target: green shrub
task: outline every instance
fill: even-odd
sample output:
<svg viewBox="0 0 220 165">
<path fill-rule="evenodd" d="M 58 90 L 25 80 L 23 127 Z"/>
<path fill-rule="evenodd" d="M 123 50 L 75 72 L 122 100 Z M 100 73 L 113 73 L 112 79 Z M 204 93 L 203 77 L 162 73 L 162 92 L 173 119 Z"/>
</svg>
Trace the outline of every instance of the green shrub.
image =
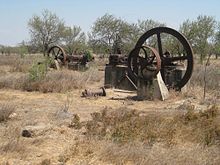
<svg viewBox="0 0 220 165">
<path fill-rule="evenodd" d="M 37 63 L 35 62 L 32 66 L 29 71 L 29 80 L 34 81 L 36 81 L 44 79 L 47 73 L 48 69 L 47 69 L 50 62 L 50 60 L 48 59 L 46 59 L 42 62 L 37 62 Z"/>
<path fill-rule="evenodd" d="M 91 52 L 92 51 L 85 51 L 85 56 L 87 56 L 88 60 L 88 61 L 92 61 L 94 57 L 93 56 Z"/>
</svg>

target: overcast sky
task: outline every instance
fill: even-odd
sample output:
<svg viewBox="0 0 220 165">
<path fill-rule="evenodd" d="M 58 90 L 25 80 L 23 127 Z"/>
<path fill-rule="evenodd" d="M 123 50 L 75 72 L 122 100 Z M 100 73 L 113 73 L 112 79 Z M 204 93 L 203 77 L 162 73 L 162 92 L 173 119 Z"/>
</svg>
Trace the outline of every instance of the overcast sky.
<svg viewBox="0 0 220 165">
<path fill-rule="evenodd" d="M 40 15 L 45 8 L 56 13 L 58 17 L 63 19 L 68 26 L 77 25 L 81 27 L 84 32 L 88 32 L 97 18 L 102 16 L 106 13 L 112 14 L 116 17 L 119 17 L 129 22 L 137 22 L 138 18 L 139 20 L 152 19 L 164 23 L 168 26 L 173 28 L 178 29 L 180 24 L 187 19 L 194 20 L 199 15 L 203 15 L 214 16 L 217 21 L 220 21 L 220 0 L 0 0 L 0 45 L 15 45 L 19 43 L 23 40 L 28 41 L 29 39 L 29 33 L 27 25 L 28 20 L 35 14 Z"/>
</svg>

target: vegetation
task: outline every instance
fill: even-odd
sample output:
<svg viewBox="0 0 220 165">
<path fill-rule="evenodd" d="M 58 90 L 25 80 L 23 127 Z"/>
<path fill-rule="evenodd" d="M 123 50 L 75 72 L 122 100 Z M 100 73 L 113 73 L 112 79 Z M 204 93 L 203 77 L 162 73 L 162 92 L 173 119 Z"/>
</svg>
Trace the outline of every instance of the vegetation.
<svg viewBox="0 0 220 165">
<path fill-rule="evenodd" d="M 33 64 L 29 71 L 29 80 L 32 81 L 38 81 L 44 79 L 46 75 L 48 70 L 49 64 L 48 60 L 47 59 L 45 60 L 44 61 L 39 63 L 39 62 Z"/>
<path fill-rule="evenodd" d="M 218 57 L 219 55 L 220 57 L 220 22 L 217 27 L 217 29 L 216 33 L 214 37 L 214 40 L 213 47 L 210 48 L 213 48 L 214 52 L 213 52 L 216 56 L 216 60 Z"/>
<path fill-rule="evenodd" d="M 80 139 L 73 144 L 60 159 L 64 162 L 68 162 L 72 159 L 82 158 L 88 165 L 95 160 L 95 162 L 100 161 L 99 164 L 172 164 L 208 164 L 218 164 L 220 160 L 218 155 L 219 151 L 219 145 L 220 127 L 218 119 L 219 117 L 219 110 L 216 106 L 212 106 L 202 111 L 197 111 L 194 106 L 190 106 L 184 110 L 181 107 L 180 111 L 164 112 L 142 112 L 122 107 L 118 109 L 111 109 L 107 108 L 99 112 L 93 113 L 91 114 L 92 120 L 85 122 L 81 122 L 78 116 L 73 128 L 82 130 L 83 124 L 86 129 L 84 133 L 86 138 Z"/>
<path fill-rule="evenodd" d="M 72 26 L 74 27 L 66 27 L 65 32 L 65 36 L 63 40 L 64 40 L 66 49 L 68 54 L 80 54 L 78 53 L 83 52 L 85 48 L 86 36 L 84 32 L 82 32 L 81 28 L 77 26 Z"/>
<path fill-rule="evenodd" d="M 7 120 L 11 117 L 9 116 L 13 114 L 15 110 L 15 106 L 9 103 L 5 104 L 0 104 L 0 122 L 8 121 Z"/>
<path fill-rule="evenodd" d="M 63 37 L 65 28 L 64 25 L 64 21 L 60 19 L 56 16 L 56 14 L 49 12 L 51 11 L 45 10 L 42 13 L 42 17 L 36 15 L 31 18 L 28 23 L 28 24 L 30 31 L 31 39 L 31 43 L 42 49 L 43 54 L 45 55 L 51 44 L 55 44 L 60 42 L 62 37 Z"/>
<path fill-rule="evenodd" d="M 218 108 L 215 106 L 213 106 L 208 109 L 204 111 L 196 112 L 195 107 L 190 107 L 186 112 L 182 113 L 180 112 L 170 117 L 170 114 L 154 114 L 152 115 L 125 108 L 121 108 L 117 110 L 113 111 L 110 109 L 105 109 L 99 113 L 95 113 L 91 114 L 92 120 L 87 122 L 85 126 L 87 130 L 87 136 L 94 136 L 100 139 L 106 139 L 111 140 L 115 142 L 126 143 L 133 141 L 139 141 L 143 142 L 148 145 L 152 145 L 155 143 L 161 142 L 171 146 L 177 143 L 177 139 L 181 141 L 187 141 L 201 144 L 206 145 L 214 144 L 218 143 L 218 139 L 220 134 L 220 127 L 219 123 L 216 118 L 219 114 L 218 113 Z M 192 135 L 192 129 L 195 132 Z M 181 137 L 179 136 L 181 133 Z"/>
<path fill-rule="evenodd" d="M 22 57 L 15 55 L 1 55 L 0 66 L 0 89 L 6 88 L 29 91 L 38 91 L 46 93 L 49 92 L 65 92 L 69 91 L 73 89 L 78 89 L 82 88 L 86 86 L 86 84 L 90 84 L 94 82 L 100 82 L 103 75 L 98 71 L 96 66 L 91 66 L 88 70 L 84 72 L 80 72 L 62 69 L 64 70 L 60 71 L 53 70 L 47 66 L 50 65 L 50 60 L 42 55 L 36 54 L 38 55 L 30 55 Z M 86 53 L 88 58 L 92 58 L 91 56 L 91 52 L 87 51 Z"/>
<path fill-rule="evenodd" d="M 210 53 L 210 44 L 212 43 L 208 42 L 214 37 L 214 33 L 216 22 L 213 17 L 209 16 L 199 16 L 198 15 L 197 20 L 193 21 L 188 20 L 184 22 L 183 23 L 180 28 L 180 30 L 186 37 L 190 42 L 193 47 L 194 52 L 199 55 L 200 55 L 200 62 L 203 63 L 204 59 L 206 56 L 206 55 Z"/>
</svg>

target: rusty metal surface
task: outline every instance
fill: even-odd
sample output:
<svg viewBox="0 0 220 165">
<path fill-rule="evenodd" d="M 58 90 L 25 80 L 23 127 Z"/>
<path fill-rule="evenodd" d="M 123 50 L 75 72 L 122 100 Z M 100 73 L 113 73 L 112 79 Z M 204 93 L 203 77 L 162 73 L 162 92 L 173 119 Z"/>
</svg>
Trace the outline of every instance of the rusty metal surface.
<svg viewBox="0 0 220 165">
<path fill-rule="evenodd" d="M 70 66 L 74 65 L 78 65 L 77 66 L 79 65 L 85 67 L 86 65 L 89 61 L 88 56 L 87 57 L 84 53 L 84 55 L 67 55 L 62 47 L 55 45 L 56 46 L 52 46 L 49 50 L 48 53 L 48 57 L 49 57 L 55 61 L 58 61 L 59 65 L 64 65 L 69 64 L 66 66 L 72 65 Z M 76 68 L 78 67 L 74 67 L 72 68 Z M 91 59 L 94 60 L 94 58 Z"/>
<path fill-rule="evenodd" d="M 88 61 L 88 57 L 84 55 L 68 55 L 67 58 L 68 63 L 75 62 L 78 64 L 85 65 L 86 65 L 86 64 Z"/>
<path fill-rule="evenodd" d="M 127 61 L 128 57 L 126 55 L 120 54 L 110 54 L 109 59 L 109 65 L 127 65 Z"/>
<path fill-rule="evenodd" d="M 49 50 L 47 55 L 55 60 L 61 61 L 60 62 L 64 65 L 65 65 L 67 56 L 65 52 L 62 48 L 62 47 L 55 45 L 56 46 L 52 46 Z"/>
<path fill-rule="evenodd" d="M 99 88 L 101 89 L 85 89 L 82 93 L 82 97 L 93 97 L 102 96 L 106 96 L 106 92 L 104 87 Z"/>
<path fill-rule="evenodd" d="M 149 46 L 142 46 L 140 47 L 135 47 L 130 53 L 128 59 L 128 67 L 131 73 L 137 78 L 142 79 L 148 81 L 148 80 L 152 80 L 157 74 L 160 71 L 161 67 L 161 61 L 160 56 L 156 49 L 153 48 Z M 142 49 L 144 53 L 144 57 L 140 56 L 140 52 Z M 148 54 L 146 49 L 147 49 L 152 53 Z"/>
<path fill-rule="evenodd" d="M 167 27 L 156 27 L 158 28 L 154 28 L 148 31 L 140 37 L 136 44 L 135 48 L 138 48 L 142 46 L 147 42 L 145 41 L 154 35 L 156 35 L 157 40 L 157 44 L 158 48 L 157 49 L 161 58 L 161 70 L 162 77 L 165 82 L 166 85 L 169 86 L 165 80 L 166 75 L 166 71 L 171 67 L 177 67 L 174 63 L 178 61 L 184 61 L 187 63 L 185 75 L 184 73 L 183 77 L 172 87 L 178 90 L 182 88 L 189 80 L 192 74 L 193 68 L 193 52 L 191 47 L 189 43 L 185 37 L 182 34 L 175 30 Z M 186 55 L 185 55 L 178 57 L 167 57 L 163 49 L 163 40 L 161 39 L 162 35 L 160 34 L 168 34 L 172 36 L 178 40 L 182 45 Z"/>
</svg>

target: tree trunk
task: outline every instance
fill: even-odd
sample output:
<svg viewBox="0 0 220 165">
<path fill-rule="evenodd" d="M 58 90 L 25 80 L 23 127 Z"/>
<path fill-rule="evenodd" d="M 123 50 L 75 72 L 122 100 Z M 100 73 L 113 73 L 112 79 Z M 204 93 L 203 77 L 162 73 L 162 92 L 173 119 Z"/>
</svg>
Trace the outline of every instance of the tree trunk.
<svg viewBox="0 0 220 165">
<path fill-rule="evenodd" d="M 204 56 L 202 53 L 200 56 L 200 64 L 203 64 Z"/>
<path fill-rule="evenodd" d="M 207 81 L 206 77 L 207 75 L 206 74 L 208 65 L 209 66 L 211 54 L 208 56 L 208 58 L 205 66 L 204 77 L 204 87 L 203 96 L 203 100 L 205 100 L 206 94 L 206 90 L 207 86 L 206 88 Z"/>
<path fill-rule="evenodd" d="M 46 43 L 43 47 L 43 55 L 46 56 L 47 55 L 48 47 L 49 47 Z"/>
</svg>

